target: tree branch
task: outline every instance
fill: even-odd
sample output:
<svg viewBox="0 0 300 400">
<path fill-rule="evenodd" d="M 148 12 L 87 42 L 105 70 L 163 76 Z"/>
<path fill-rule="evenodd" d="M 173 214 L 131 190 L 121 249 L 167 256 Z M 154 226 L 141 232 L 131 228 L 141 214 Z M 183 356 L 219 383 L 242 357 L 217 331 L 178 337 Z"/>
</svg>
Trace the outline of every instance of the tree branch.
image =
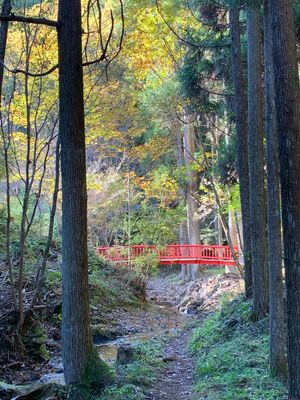
<svg viewBox="0 0 300 400">
<path fill-rule="evenodd" d="M 40 25 L 44 25 L 58 28 L 59 27 L 59 23 L 57 21 L 51 20 L 44 18 L 31 17 L 16 15 L 12 13 L 13 14 L 7 15 L 0 15 L 0 21 L 13 22 L 20 22 L 36 24 Z"/>
<path fill-rule="evenodd" d="M 83 66 L 89 66 L 97 63 L 107 59 L 106 56 L 109 44 L 110 44 L 112 37 L 114 29 L 114 17 L 112 11 L 111 12 L 111 28 L 107 39 L 104 48 L 100 57 L 94 60 L 83 63 Z M 120 40 L 118 49 L 113 57 L 107 62 L 106 67 L 107 68 L 110 63 L 118 56 L 122 49 L 123 40 L 124 38 L 125 28 L 125 24 L 124 9 L 123 2 L 124 1 L 120 0 L 121 17 L 121 21 L 122 25 L 121 32 Z"/>
<path fill-rule="evenodd" d="M 0 64 L 4 67 L 5 70 L 13 74 L 21 74 L 32 77 L 43 77 L 48 75 L 55 71 L 59 66 L 59 64 L 57 64 L 52 67 L 48 70 L 44 72 L 38 73 L 32 73 L 32 72 L 17 68 L 11 68 L 9 67 L 4 63 L 0 60 Z"/>
<path fill-rule="evenodd" d="M 36 18 L 21 16 L 17 16 L 12 14 L 8 16 L 0 15 L 0 21 L 22 22 L 29 23 L 39 24 L 57 27 L 58 29 L 59 25 L 57 21 L 50 20 L 43 18 Z M 12 68 L 8 67 L 5 63 L 0 60 L 0 65 L 2 65 L 4 69 L 13 74 L 21 74 L 32 77 L 42 77 L 46 76 L 50 74 L 59 68 L 59 64 L 56 64 L 48 70 L 44 72 L 38 73 L 34 73 L 22 69 Z M 113 35 L 115 20 L 111 10 L 111 28 L 107 39 L 103 49 L 100 57 L 96 59 L 91 61 L 87 61 L 82 64 L 84 66 L 90 66 L 105 60 L 107 60 L 106 54 Z M 122 23 L 120 40 L 118 49 L 111 59 L 107 61 L 106 67 L 118 56 L 121 51 L 124 38 L 125 30 L 125 22 L 123 1 L 119 0 L 120 4 L 121 14 L 121 25 Z M 101 47 L 103 47 L 102 36 L 101 37 Z"/>
</svg>

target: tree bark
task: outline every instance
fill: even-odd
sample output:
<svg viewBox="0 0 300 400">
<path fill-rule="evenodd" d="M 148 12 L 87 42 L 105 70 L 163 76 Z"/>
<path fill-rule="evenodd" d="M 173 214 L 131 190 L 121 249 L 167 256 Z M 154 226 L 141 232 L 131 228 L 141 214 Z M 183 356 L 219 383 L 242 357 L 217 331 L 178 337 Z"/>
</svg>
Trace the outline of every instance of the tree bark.
<svg viewBox="0 0 300 400">
<path fill-rule="evenodd" d="M 214 177 L 211 171 L 211 167 L 210 163 L 206 154 L 206 150 L 205 145 L 200 131 L 198 137 L 202 149 L 205 166 L 208 174 L 212 189 L 218 209 L 223 230 L 229 246 L 231 250 L 233 258 L 236 264 L 237 269 L 242 277 L 243 273 L 240 266 L 239 257 L 235 252 L 233 242 L 230 233 L 229 225 L 227 219 L 224 214 L 221 210 L 222 209 L 222 205 L 215 181 Z M 200 127 L 198 123 L 198 130 Z"/>
<path fill-rule="evenodd" d="M 300 98 L 296 43 L 294 28 L 294 22 L 292 6 L 292 0 L 270 0 L 270 6 L 272 27 L 274 68 L 277 120 L 279 136 L 280 167 L 281 181 L 282 209 L 284 252 L 286 271 L 287 305 L 288 349 L 289 391 L 289 400 L 300 400 L 300 370 L 299 366 L 300 354 L 300 209 L 299 205 L 300 191 Z"/>
<path fill-rule="evenodd" d="M 54 225 L 56 213 L 58 196 L 59 192 L 60 174 L 60 142 L 58 138 L 56 145 L 55 158 L 55 170 L 54 185 L 54 189 L 52 197 L 52 202 L 50 210 L 49 220 L 49 224 L 47 242 L 45 248 L 42 260 L 41 267 L 37 274 L 36 281 L 36 286 L 34 294 L 30 306 L 32 309 L 35 305 L 42 291 L 45 281 L 45 275 L 47 264 L 48 259 L 53 239 Z"/>
<path fill-rule="evenodd" d="M 3 147 L 4 158 L 5 172 L 6 194 L 6 230 L 5 234 L 6 246 L 6 262 L 8 269 L 11 288 L 11 295 L 15 310 L 17 310 L 17 302 L 14 285 L 15 285 L 12 267 L 11 254 L 11 235 L 10 233 L 11 229 L 10 225 L 11 221 L 11 209 L 10 186 L 9 166 L 8 161 L 8 152 L 10 144 L 9 138 L 5 134 L 3 125 L 1 124 Z M 4 68 L 3 64 L 5 61 L 9 23 L 5 21 L 1 23 L 0 28 L 0 61 L 2 62 L 0 65 L 0 104 L 2 105 L 3 80 L 4 76 Z M 12 6 L 11 5 L 11 0 L 4 0 L 2 4 L 2 15 L 10 15 Z"/>
<path fill-rule="evenodd" d="M 230 209 L 228 213 L 228 226 L 229 230 L 228 233 L 230 237 L 232 242 L 232 246 L 235 247 L 239 248 L 239 244 L 237 228 L 237 223 L 235 217 L 234 211 Z M 228 266 L 225 267 L 225 272 L 228 273 L 237 273 L 237 271 L 236 267 Z"/>
<path fill-rule="evenodd" d="M 28 75 L 25 75 L 24 82 L 24 89 L 26 112 L 26 151 L 24 193 L 22 201 L 22 214 L 20 226 L 18 257 L 18 277 L 17 282 L 18 304 L 18 311 L 19 315 L 18 328 L 20 335 L 25 321 L 23 284 L 25 264 L 26 242 L 26 237 L 28 214 L 29 205 L 31 184 L 30 171 L 31 160 L 32 140 L 31 117 L 31 105 L 29 85 L 29 79 Z M 26 39 L 25 50 L 26 48 L 26 72 L 29 68 L 30 50 L 29 39 L 27 35 L 25 35 Z"/>
<path fill-rule="evenodd" d="M 176 132 L 177 157 L 177 164 L 180 169 L 184 166 L 183 151 L 182 129 L 179 123 L 173 125 Z M 180 225 L 179 232 L 179 240 L 180 244 L 187 244 L 189 241 L 188 236 L 187 219 Z M 189 265 L 183 264 L 181 266 L 181 279 L 185 282 L 189 280 L 190 271 Z M 179 199 L 182 204 L 185 204 L 187 196 L 186 189 L 184 185 L 180 183 L 178 193 Z"/>
<path fill-rule="evenodd" d="M 192 169 L 191 165 L 194 161 L 193 158 L 195 150 L 195 145 L 194 132 L 193 125 L 187 122 L 184 127 L 184 152 L 185 162 L 187 170 L 187 176 L 188 180 L 187 185 L 187 224 L 189 243 L 191 245 L 200 243 L 200 239 L 199 222 L 195 219 L 197 208 L 197 202 L 193 196 L 197 191 L 197 181 L 195 173 Z M 190 273 L 188 273 L 188 280 L 195 280 L 200 271 L 200 267 L 196 264 L 192 264 L 190 267 Z"/>
<path fill-rule="evenodd" d="M 247 298 L 252 298 L 252 275 L 251 252 L 251 229 L 250 206 L 250 191 L 249 176 L 248 153 L 247 109 L 246 84 L 243 72 L 243 65 L 240 38 L 240 33 L 239 10 L 238 5 L 230 8 L 229 14 L 231 37 L 232 69 L 235 97 L 236 128 L 237 134 L 237 147 L 238 169 L 241 203 L 243 234 L 244 264 L 245 271 L 244 275 L 245 283 L 245 294 Z"/>
<path fill-rule="evenodd" d="M 268 272 L 267 257 L 266 200 L 266 194 L 264 184 L 264 165 L 263 120 L 262 66 L 261 19 L 259 9 L 250 7 L 247 10 L 248 63 L 248 144 L 249 164 L 250 186 L 250 205 L 251 227 L 252 264 L 253 282 L 253 311 L 255 319 L 261 319 L 265 317 L 268 311 L 269 305 L 269 295 Z"/>
<path fill-rule="evenodd" d="M 216 205 L 214 208 L 214 229 L 215 243 L 220 246 L 224 245 L 223 244 L 223 232 L 221 219 L 218 206 Z M 216 157 L 217 161 L 219 158 L 219 134 L 216 128 L 215 128 L 211 138 L 211 147 L 212 157 Z M 224 127 L 224 131 L 228 134 L 228 126 Z M 214 121 L 214 126 L 217 126 L 217 121 Z M 225 141 L 228 140 L 228 135 L 226 135 Z M 210 129 L 209 125 L 208 124 L 208 129 Z M 226 119 L 227 115 L 225 118 Z"/>
<path fill-rule="evenodd" d="M 285 377 L 287 374 L 287 361 L 285 355 L 284 309 L 283 286 L 282 261 L 282 247 L 281 226 L 280 203 L 280 185 L 279 152 L 275 99 L 275 89 L 273 59 L 272 28 L 270 18 L 270 7 L 269 0 L 265 0 L 264 7 L 264 48 L 265 82 L 265 114 L 267 149 L 267 173 L 268 213 L 268 251 L 269 273 L 270 311 L 270 368 L 273 374 Z"/>
<path fill-rule="evenodd" d="M 65 380 L 72 389 L 70 398 L 75 399 L 83 398 L 79 387 L 106 383 L 108 375 L 104 375 L 105 367 L 98 357 L 93 347 L 90 324 L 87 245 L 87 201 L 86 178 L 85 134 L 84 111 L 81 28 L 81 0 L 59 0 L 59 20 L 60 28 L 58 32 L 59 55 L 60 131 L 61 153 L 62 191 L 63 202 L 62 207 L 62 283 L 63 287 L 62 302 L 63 306 L 62 315 L 62 344 Z"/>
<path fill-rule="evenodd" d="M 214 224 L 215 236 L 216 243 L 217 245 L 222 246 L 223 244 L 223 232 L 221 220 L 218 210 L 217 206 L 214 211 L 214 216 L 215 220 Z"/>
<path fill-rule="evenodd" d="M 5 56 L 6 52 L 7 42 L 9 23 L 8 21 L 2 21 L 0 27 L 0 61 L 3 63 L 5 62 Z M 11 0 L 4 0 L 2 4 L 2 16 L 6 16 L 10 15 L 12 6 L 11 5 Z M 4 67 L 2 63 L 1 65 L 0 63 L 0 98 L 2 98 L 3 81 L 4 71 Z"/>
</svg>

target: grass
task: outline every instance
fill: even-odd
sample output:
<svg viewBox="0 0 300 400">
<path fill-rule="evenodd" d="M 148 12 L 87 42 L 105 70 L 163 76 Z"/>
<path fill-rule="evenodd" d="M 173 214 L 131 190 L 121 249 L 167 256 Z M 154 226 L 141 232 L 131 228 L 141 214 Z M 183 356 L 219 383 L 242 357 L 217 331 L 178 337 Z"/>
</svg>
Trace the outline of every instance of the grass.
<svg viewBox="0 0 300 400">
<path fill-rule="evenodd" d="M 221 310 L 216 312 L 205 320 L 194 332 L 189 345 L 190 351 L 194 353 L 197 359 L 195 392 L 204 400 L 282 400 L 287 398 L 286 383 L 272 377 L 269 372 L 268 360 L 269 352 L 268 321 L 266 320 L 255 323 L 251 322 L 251 303 L 240 298 L 238 298 L 230 303 L 226 303 Z"/>
<path fill-rule="evenodd" d="M 128 384 L 124 384 L 126 385 L 120 387 L 116 386 L 109 388 L 105 391 L 102 396 L 97 398 L 97 400 L 142 400 L 144 397 L 140 389 L 133 385 Z"/>
</svg>

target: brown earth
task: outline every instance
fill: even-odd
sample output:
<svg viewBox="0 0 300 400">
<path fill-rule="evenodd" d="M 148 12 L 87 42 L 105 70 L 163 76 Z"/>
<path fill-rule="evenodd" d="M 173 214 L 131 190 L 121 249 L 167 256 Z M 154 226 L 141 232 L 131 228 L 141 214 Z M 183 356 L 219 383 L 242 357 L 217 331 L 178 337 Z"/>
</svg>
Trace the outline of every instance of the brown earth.
<svg viewBox="0 0 300 400">
<path fill-rule="evenodd" d="M 149 399 L 156 400 L 191 400 L 193 397 L 192 391 L 193 385 L 193 378 L 195 367 L 195 362 L 188 351 L 188 342 L 191 331 L 186 328 L 182 333 L 169 341 L 166 346 L 164 359 L 166 364 L 156 382 L 155 387 L 149 394 Z"/>
</svg>

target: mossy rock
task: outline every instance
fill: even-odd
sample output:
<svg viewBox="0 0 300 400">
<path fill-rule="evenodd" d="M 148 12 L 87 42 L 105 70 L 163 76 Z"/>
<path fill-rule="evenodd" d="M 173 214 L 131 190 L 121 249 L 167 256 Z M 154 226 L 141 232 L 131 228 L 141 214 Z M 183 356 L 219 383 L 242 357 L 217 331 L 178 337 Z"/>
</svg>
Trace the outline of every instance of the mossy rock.
<svg viewBox="0 0 300 400">
<path fill-rule="evenodd" d="M 115 339 L 122 336 L 127 333 L 119 329 L 113 328 L 104 328 L 102 324 L 100 325 L 93 325 L 92 328 L 92 333 L 93 339 L 96 344 L 100 344 L 110 340 L 114 340 Z"/>
<path fill-rule="evenodd" d="M 0 382 L 0 395 L 2 400 L 10 400 L 12 397 L 16 400 L 45 400 L 53 397 L 57 400 L 62 400 L 66 398 L 66 388 L 60 385 L 52 384 L 13 385 L 4 382 Z"/>
<path fill-rule="evenodd" d="M 20 393 L 20 390 L 24 390 L 29 389 L 29 386 L 25 385 L 20 386 L 6 383 L 0 381 L 0 398 L 3 400 L 9 400 L 14 396 L 19 393 Z"/>
<path fill-rule="evenodd" d="M 136 359 L 137 355 L 137 348 L 134 347 L 130 344 L 123 344 L 118 347 L 117 358 L 117 367 L 131 363 Z"/>
<path fill-rule="evenodd" d="M 16 397 L 15 400 L 47 400 L 51 398 L 55 398 L 55 400 L 62 400 L 66 399 L 66 388 L 58 385 L 50 384 L 46 384 L 34 389 L 33 389 L 27 393 Z"/>
<path fill-rule="evenodd" d="M 39 321 L 33 318 L 29 318 L 31 319 L 25 323 L 22 334 L 22 339 L 28 355 L 39 360 L 48 360 L 49 356 L 48 352 L 46 348 L 47 336 L 46 332 L 43 326 Z"/>
</svg>

